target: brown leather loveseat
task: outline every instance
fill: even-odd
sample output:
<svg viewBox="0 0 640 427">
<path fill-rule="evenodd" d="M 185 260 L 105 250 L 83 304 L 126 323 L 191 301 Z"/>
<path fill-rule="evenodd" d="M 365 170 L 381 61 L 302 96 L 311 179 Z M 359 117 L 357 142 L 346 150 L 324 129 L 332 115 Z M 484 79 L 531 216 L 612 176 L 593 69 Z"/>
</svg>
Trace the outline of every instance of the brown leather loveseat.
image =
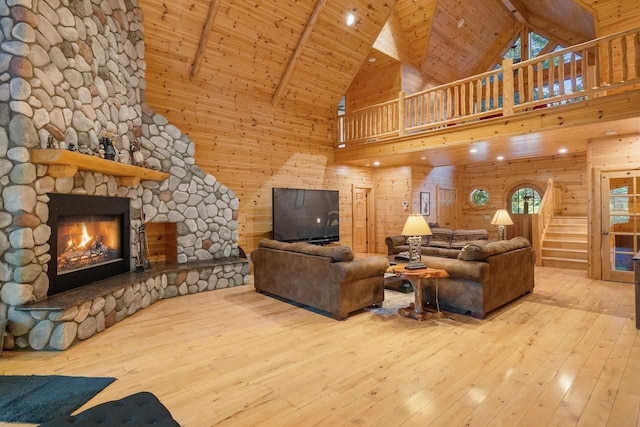
<svg viewBox="0 0 640 427">
<path fill-rule="evenodd" d="M 251 254 L 254 270 L 254 284 L 257 292 L 265 292 L 322 310 L 330 312 L 333 318 L 340 320 L 347 318 L 349 313 L 372 305 L 381 304 L 384 299 L 384 275 L 390 263 L 384 256 L 372 257 L 354 260 L 354 256 L 350 248 L 345 246 L 323 247 L 306 243 L 286 243 L 265 239 L 259 243 L 259 247 Z"/>
<path fill-rule="evenodd" d="M 439 303 L 443 309 L 482 318 L 489 312 L 533 291 L 534 285 L 534 271 L 535 257 L 529 241 L 521 236 L 510 240 L 492 242 L 487 244 L 467 244 L 461 251 L 457 259 L 442 257 L 422 256 L 423 263 L 432 268 L 445 269 L 449 274 L 448 279 L 439 279 Z M 434 287 L 424 287 L 424 300 L 431 305 L 435 304 Z"/>
</svg>

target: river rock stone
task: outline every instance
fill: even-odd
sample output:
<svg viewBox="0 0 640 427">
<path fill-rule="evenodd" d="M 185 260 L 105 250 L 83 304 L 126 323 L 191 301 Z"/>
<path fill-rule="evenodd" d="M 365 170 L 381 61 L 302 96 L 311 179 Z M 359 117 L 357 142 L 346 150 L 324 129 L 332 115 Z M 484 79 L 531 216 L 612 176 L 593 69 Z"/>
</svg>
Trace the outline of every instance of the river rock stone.
<svg viewBox="0 0 640 427">
<path fill-rule="evenodd" d="M 9 236 L 9 240 L 12 247 L 16 249 L 28 249 L 33 248 L 34 244 L 33 233 L 32 229 L 28 228 L 24 228 L 12 231 Z"/>
<path fill-rule="evenodd" d="M 78 327 L 77 335 L 79 340 L 84 340 L 92 336 L 96 333 L 97 326 L 96 317 L 87 317 Z"/>
<path fill-rule="evenodd" d="M 36 325 L 29 333 L 29 344 L 32 349 L 36 350 L 40 350 L 46 347 L 48 343 L 54 328 L 54 323 L 49 320 L 43 320 Z"/>
<path fill-rule="evenodd" d="M 53 332 L 50 339 L 49 344 L 53 349 L 60 350 L 65 350 L 72 344 L 76 337 L 78 331 L 78 327 L 77 323 L 73 322 L 66 322 L 60 324 L 54 328 Z"/>
<path fill-rule="evenodd" d="M 30 301 L 33 295 L 33 287 L 29 285 L 10 282 L 4 284 L 0 290 L 0 297 L 4 303 L 12 306 L 16 306 L 25 304 Z"/>
<path fill-rule="evenodd" d="M 35 321 L 29 312 L 20 311 L 16 310 L 11 306 L 8 311 L 8 317 L 9 323 L 8 332 L 15 336 L 21 336 L 27 334 L 34 327 Z"/>
</svg>

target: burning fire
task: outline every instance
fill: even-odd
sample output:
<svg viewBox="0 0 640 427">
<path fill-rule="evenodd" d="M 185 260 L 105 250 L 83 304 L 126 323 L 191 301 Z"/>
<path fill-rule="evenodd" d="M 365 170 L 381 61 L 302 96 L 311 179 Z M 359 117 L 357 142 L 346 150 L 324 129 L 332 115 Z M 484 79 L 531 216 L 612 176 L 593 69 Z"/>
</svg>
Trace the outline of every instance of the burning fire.
<svg viewBox="0 0 640 427">
<path fill-rule="evenodd" d="M 80 248 L 85 248 L 86 250 L 86 245 L 92 241 L 93 239 L 88 233 L 86 226 L 83 222 L 81 225 L 82 229 L 81 241 L 80 243 L 76 245 L 74 239 L 70 238 L 67 243 L 67 248 L 69 249 Z"/>
</svg>

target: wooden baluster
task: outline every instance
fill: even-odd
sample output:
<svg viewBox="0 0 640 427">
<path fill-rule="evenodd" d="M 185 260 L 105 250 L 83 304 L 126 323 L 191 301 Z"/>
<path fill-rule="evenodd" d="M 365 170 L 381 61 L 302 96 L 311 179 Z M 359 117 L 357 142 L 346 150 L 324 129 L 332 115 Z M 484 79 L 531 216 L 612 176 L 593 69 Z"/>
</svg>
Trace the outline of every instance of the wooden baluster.
<svg viewBox="0 0 640 427">
<path fill-rule="evenodd" d="M 622 80 L 620 81 L 624 82 L 628 80 L 628 60 L 627 43 L 627 39 L 624 35 L 621 39 L 621 44 L 622 66 Z"/>
<path fill-rule="evenodd" d="M 483 97 L 484 105 L 483 111 L 485 112 L 490 110 L 490 84 L 491 84 L 488 77 L 484 77 L 484 93 Z"/>
<path fill-rule="evenodd" d="M 519 95 L 519 103 L 523 103 L 528 101 L 527 96 L 527 92 L 524 85 L 524 68 L 519 68 L 517 71 L 518 83 L 517 87 L 517 91 Z M 503 108 L 504 106 L 504 99 L 506 87 L 506 83 L 503 78 Z M 514 96 L 514 104 L 515 102 L 515 94 Z"/>
<path fill-rule="evenodd" d="M 444 120 L 447 120 L 451 118 L 452 102 L 452 93 L 451 88 L 447 88 L 446 97 L 445 95 L 444 103 L 445 101 L 444 108 Z"/>
<path fill-rule="evenodd" d="M 571 58 L 571 67 L 570 71 L 571 79 L 571 91 L 574 93 L 578 92 L 577 83 L 577 72 L 576 53 L 572 51 Z"/>
<path fill-rule="evenodd" d="M 609 40 L 608 43 L 607 50 L 608 48 L 608 56 L 607 60 L 608 64 L 608 76 L 607 85 L 611 85 L 613 82 L 614 69 L 613 58 L 613 40 Z"/>
<path fill-rule="evenodd" d="M 398 122 L 398 131 L 400 136 L 404 136 L 406 127 L 405 120 L 406 119 L 405 112 L 405 95 L 404 91 L 399 91 L 399 98 L 397 106 Z"/>
<path fill-rule="evenodd" d="M 640 78 L 640 33 L 636 33 L 634 36 L 634 60 L 635 76 L 633 76 L 637 79 Z"/>
<path fill-rule="evenodd" d="M 453 98 L 454 105 L 454 109 L 453 113 L 454 117 L 459 117 L 460 113 L 460 100 L 459 87 L 455 85 L 454 90 L 454 100 Z"/>
<path fill-rule="evenodd" d="M 440 90 L 439 93 L 439 121 L 444 121 L 446 116 L 445 109 L 445 94 L 444 90 Z"/>
<path fill-rule="evenodd" d="M 529 64 L 527 68 L 527 84 L 528 86 L 527 91 L 528 97 L 527 101 L 530 102 L 534 101 L 534 80 L 533 69 L 534 71 L 533 65 Z"/>
<path fill-rule="evenodd" d="M 564 95 L 565 93 L 565 79 L 564 77 L 565 73 L 564 66 L 565 62 L 564 59 L 564 55 L 563 55 L 559 57 L 558 73 L 559 95 Z"/>
<path fill-rule="evenodd" d="M 470 80 L 469 85 L 469 114 L 472 115 L 475 113 L 474 108 L 474 82 Z"/>
<path fill-rule="evenodd" d="M 595 51 L 594 57 L 595 67 L 595 76 L 593 88 L 599 87 L 598 88 L 602 86 L 603 85 L 602 78 L 602 72 L 601 68 L 603 65 L 601 62 L 601 55 L 599 47 L 601 46 L 595 46 L 597 47 L 593 50 Z"/>
<path fill-rule="evenodd" d="M 483 95 L 481 78 L 476 81 L 476 112 L 478 113 L 482 112 L 482 101 Z"/>
<path fill-rule="evenodd" d="M 537 82 L 538 100 L 542 100 L 545 98 L 543 89 L 544 83 L 544 72 L 543 61 L 540 61 L 538 64 L 536 72 L 537 72 Z"/>
<path fill-rule="evenodd" d="M 506 59 L 502 62 L 503 84 L 503 89 L 502 93 L 503 101 L 503 115 L 508 116 L 513 115 L 514 111 L 515 97 L 515 91 L 514 78 L 513 63 L 513 59 Z M 523 83 L 523 78 L 522 74 L 523 70 L 522 68 L 518 70 L 518 91 L 520 95 L 521 103 L 524 96 Z M 497 74 L 494 77 L 494 108 L 498 108 L 498 86 L 499 80 Z"/>
<path fill-rule="evenodd" d="M 460 109 L 461 107 L 460 113 L 462 116 L 466 116 L 467 114 L 466 110 L 467 106 L 466 99 L 466 83 L 461 86 L 461 94 Z"/>
<path fill-rule="evenodd" d="M 499 82 L 497 74 L 493 74 L 493 82 L 492 86 L 493 92 L 493 109 L 498 109 L 499 107 Z M 511 70 L 511 80 L 512 94 L 513 92 L 513 73 Z M 504 79 L 504 75 L 503 73 L 503 77 Z"/>
<path fill-rule="evenodd" d="M 555 70 L 555 62 L 552 57 L 550 61 L 549 74 L 549 97 L 552 98 L 555 96 L 555 78 L 554 74 Z"/>
</svg>

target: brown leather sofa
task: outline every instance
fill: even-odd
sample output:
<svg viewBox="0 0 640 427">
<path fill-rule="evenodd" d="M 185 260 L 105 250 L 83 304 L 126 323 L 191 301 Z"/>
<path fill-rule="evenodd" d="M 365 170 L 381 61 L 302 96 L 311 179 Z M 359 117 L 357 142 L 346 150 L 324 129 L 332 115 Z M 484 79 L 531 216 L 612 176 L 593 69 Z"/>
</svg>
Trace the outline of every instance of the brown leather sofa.
<svg viewBox="0 0 640 427">
<path fill-rule="evenodd" d="M 421 249 L 422 255 L 453 258 L 457 258 L 462 248 L 469 243 L 476 243 L 478 244 L 489 243 L 487 230 L 482 229 L 474 230 L 454 230 L 446 228 L 431 228 L 432 235 L 428 236 L 422 236 Z M 409 247 L 405 236 L 390 236 L 385 239 L 389 256 L 408 251 Z"/>
<path fill-rule="evenodd" d="M 275 295 L 331 313 L 333 318 L 340 320 L 347 318 L 349 313 L 372 305 L 381 304 L 384 299 L 384 274 L 389 265 L 387 258 L 379 256 L 354 260 L 354 256 L 350 248 L 345 246 L 323 247 L 305 243 L 286 243 L 264 239 L 259 243 L 259 247 L 251 254 L 254 270 L 254 284 L 257 292 L 265 292 Z"/>
<path fill-rule="evenodd" d="M 448 279 L 439 279 L 439 303 L 443 310 L 484 318 L 490 312 L 534 290 L 534 271 L 535 257 L 529 241 L 521 236 L 510 240 L 493 242 L 486 244 L 468 244 L 461 250 L 458 259 L 439 257 L 423 256 L 422 260 L 428 267 L 444 269 L 450 274 Z M 425 302 L 435 306 L 435 287 L 426 285 L 423 293 Z"/>
</svg>

